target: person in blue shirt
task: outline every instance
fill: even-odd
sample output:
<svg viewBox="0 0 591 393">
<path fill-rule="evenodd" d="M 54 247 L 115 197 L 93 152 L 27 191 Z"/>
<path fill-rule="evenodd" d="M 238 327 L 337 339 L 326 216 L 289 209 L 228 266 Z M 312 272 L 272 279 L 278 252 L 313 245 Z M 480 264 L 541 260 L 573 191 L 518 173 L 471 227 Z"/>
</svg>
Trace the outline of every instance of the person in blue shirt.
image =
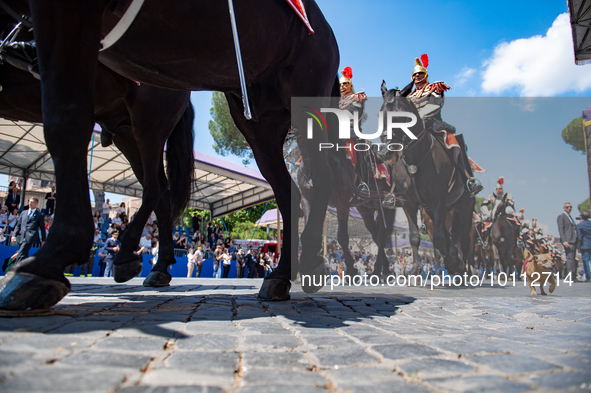
<svg viewBox="0 0 591 393">
<path fill-rule="evenodd" d="M 585 282 L 589 282 L 591 278 L 591 221 L 589 220 L 591 215 L 589 212 L 582 212 L 581 216 L 582 220 L 577 226 L 578 232 L 579 247 L 579 251 L 582 255 L 583 261 L 583 266 L 585 273 Z"/>
</svg>

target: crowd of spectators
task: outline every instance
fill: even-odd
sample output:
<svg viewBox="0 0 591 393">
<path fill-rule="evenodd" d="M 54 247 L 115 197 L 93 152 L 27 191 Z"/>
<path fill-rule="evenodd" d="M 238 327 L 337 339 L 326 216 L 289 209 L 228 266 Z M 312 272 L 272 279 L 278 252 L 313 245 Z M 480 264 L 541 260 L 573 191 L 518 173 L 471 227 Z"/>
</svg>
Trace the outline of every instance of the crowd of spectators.
<svg viewBox="0 0 591 393">
<path fill-rule="evenodd" d="M 264 278 L 274 269 L 279 258 L 273 253 L 265 253 L 250 246 L 246 250 L 234 244 L 234 239 L 231 233 L 225 233 L 218 222 L 214 225 L 210 220 L 206 225 L 205 231 L 201 232 L 201 217 L 196 214 L 192 217 L 192 230 L 178 230 L 173 233 L 173 240 L 176 256 L 188 256 L 188 277 L 195 271 L 198 278 L 201 273 L 201 265 L 205 259 L 213 259 L 214 267 L 213 276 L 227 278 L 233 260 L 236 260 L 237 278 Z M 94 230 L 93 245 L 88 262 L 83 265 L 83 274 L 92 274 L 95 256 L 100 256 L 100 276 L 112 276 L 112 260 L 119 250 L 119 243 L 134 215 L 129 219 L 125 204 L 113 207 L 108 199 L 93 216 Z M 11 235 L 14 230 L 19 213 L 21 190 L 16 182 L 10 182 L 9 193 L 4 205 L 0 206 L 0 242 L 11 246 Z M 143 229 L 141 238 L 136 251 L 139 254 L 152 254 L 151 264 L 155 264 L 158 259 L 159 235 L 157 222 L 150 216 Z M 52 227 L 53 215 L 44 216 L 46 231 Z M 55 205 L 55 188 L 45 197 Z M 74 266 L 66 268 L 66 273 L 73 273 Z"/>
<path fill-rule="evenodd" d="M 351 253 L 354 261 L 354 272 L 348 272 L 343 254 L 343 250 L 335 242 L 329 245 L 325 261 L 329 270 L 331 275 L 337 275 L 342 278 L 345 274 L 350 275 L 370 275 L 374 272 L 377 256 L 362 249 Z M 392 250 L 388 250 L 386 255 L 389 270 L 391 274 L 397 277 L 402 275 L 407 277 L 412 274 L 413 262 L 412 253 L 408 250 L 399 250 L 396 256 Z M 420 264 L 420 273 L 423 279 L 428 279 L 430 276 L 439 274 L 439 267 L 431 257 L 427 254 L 420 254 L 419 258 Z"/>
</svg>

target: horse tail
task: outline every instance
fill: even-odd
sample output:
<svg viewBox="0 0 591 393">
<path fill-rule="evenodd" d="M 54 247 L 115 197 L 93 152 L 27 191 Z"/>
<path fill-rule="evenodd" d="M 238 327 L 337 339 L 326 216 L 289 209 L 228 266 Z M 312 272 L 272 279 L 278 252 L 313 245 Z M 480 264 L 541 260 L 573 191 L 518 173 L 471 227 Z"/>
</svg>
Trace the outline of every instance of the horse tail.
<svg viewBox="0 0 591 393">
<path fill-rule="evenodd" d="M 182 214 L 190 199 L 192 185 L 194 178 L 194 157 L 193 153 L 194 139 L 194 132 L 193 125 L 195 114 L 192 103 L 189 101 L 184 113 L 172 132 L 167 141 L 167 174 L 171 195 L 171 209 L 172 222 L 175 222 Z"/>
</svg>

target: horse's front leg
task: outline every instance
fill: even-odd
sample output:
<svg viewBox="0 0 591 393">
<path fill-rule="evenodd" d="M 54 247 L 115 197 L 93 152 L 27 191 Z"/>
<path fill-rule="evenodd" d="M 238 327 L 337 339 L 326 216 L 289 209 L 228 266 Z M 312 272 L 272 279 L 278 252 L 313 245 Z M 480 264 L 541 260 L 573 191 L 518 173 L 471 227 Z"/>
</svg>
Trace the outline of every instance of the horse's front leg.
<svg viewBox="0 0 591 393">
<path fill-rule="evenodd" d="M 31 1 L 42 83 L 42 98 L 45 142 L 54 162 L 56 183 L 60 201 L 55 213 L 53 225 L 44 245 L 35 255 L 20 262 L 12 267 L 0 285 L 0 310 L 30 310 L 47 309 L 56 303 L 69 292 L 70 284 L 62 273 L 65 267 L 72 264 L 81 264 L 87 262 L 93 236 L 93 223 L 90 205 L 86 161 L 87 153 L 94 122 L 94 86 L 100 35 L 100 20 L 101 2 L 61 2 Z"/>
<path fill-rule="evenodd" d="M 338 220 L 337 238 L 338 242 L 341 247 L 345 261 L 346 268 L 349 275 L 355 275 L 354 261 L 355 262 L 349 250 L 348 218 L 349 214 L 349 206 L 339 204 L 337 207 L 337 222 Z"/>
<path fill-rule="evenodd" d="M 418 251 L 420 244 L 420 235 L 417 220 L 418 205 L 416 203 L 409 201 L 403 201 L 403 209 L 407 217 L 409 228 L 409 239 L 412 251 L 413 261 L 413 266 L 411 272 L 411 274 L 415 275 L 420 274 L 421 267 L 419 258 Z"/>
</svg>

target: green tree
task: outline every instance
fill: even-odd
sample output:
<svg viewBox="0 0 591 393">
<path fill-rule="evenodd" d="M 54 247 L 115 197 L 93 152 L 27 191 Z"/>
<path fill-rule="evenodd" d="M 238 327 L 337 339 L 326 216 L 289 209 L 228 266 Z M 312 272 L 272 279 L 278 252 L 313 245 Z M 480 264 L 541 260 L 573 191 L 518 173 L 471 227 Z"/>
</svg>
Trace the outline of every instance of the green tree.
<svg viewBox="0 0 591 393">
<path fill-rule="evenodd" d="M 214 218 L 213 221 L 214 226 L 219 223 L 221 228 L 226 229 L 232 234 L 234 238 L 251 238 L 254 231 L 256 221 L 258 221 L 265 212 L 277 208 L 277 204 L 275 200 L 266 202 L 241 210 L 229 214 L 222 217 Z M 195 212 L 204 220 L 204 229 L 209 219 L 209 211 L 200 210 L 192 208 L 186 208 L 183 217 L 183 226 L 187 228 L 191 227 L 191 218 Z M 258 228 L 256 234 L 256 239 L 267 239 L 266 228 Z M 275 233 L 277 230 L 271 230 L 270 234 Z"/>
<path fill-rule="evenodd" d="M 243 158 L 242 164 L 248 165 L 254 157 L 251 149 L 249 145 L 242 134 L 235 125 L 230 113 L 229 107 L 226 99 L 223 93 L 219 92 L 213 92 L 212 97 L 212 106 L 210 110 L 210 114 L 212 118 L 209 122 L 208 126 L 210 133 L 214 140 L 213 148 L 220 155 L 225 156 L 232 154 Z"/>
<path fill-rule="evenodd" d="M 478 213 L 480 212 L 480 208 L 485 200 L 485 198 L 480 197 L 476 196 L 475 198 L 476 198 L 474 210 L 477 214 Z"/>
<path fill-rule="evenodd" d="M 591 211 L 590 204 L 590 200 L 589 198 L 585 200 L 585 201 L 578 205 L 578 209 L 580 213 L 584 212 L 585 211 Z"/>
<path fill-rule="evenodd" d="M 585 154 L 585 143 L 583 122 L 582 117 L 574 119 L 563 129 L 562 134 L 562 138 L 566 143 L 571 145 L 574 150 L 582 152 L 582 154 Z"/>
</svg>

